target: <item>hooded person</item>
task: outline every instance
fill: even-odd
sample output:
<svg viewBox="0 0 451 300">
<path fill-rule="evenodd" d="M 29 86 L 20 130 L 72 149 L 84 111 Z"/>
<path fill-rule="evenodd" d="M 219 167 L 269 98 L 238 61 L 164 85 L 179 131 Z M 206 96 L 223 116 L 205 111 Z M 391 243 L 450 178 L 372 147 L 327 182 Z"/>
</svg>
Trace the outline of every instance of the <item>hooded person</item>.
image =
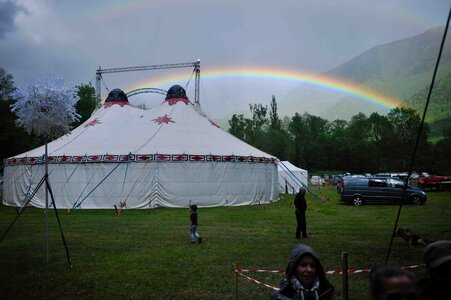
<svg viewBox="0 0 451 300">
<path fill-rule="evenodd" d="M 274 300 L 278 299 L 282 300 L 287 299 L 298 299 L 307 300 L 311 299 L 322 300 L 328 300 L 333 299 L 334 292 L 334 288 L 330 282 L 326 279 L 326 274 L 316 253 L 307 245 L 298 244 L 293 249 L 291 253 L 288 265 L 285 272 L 285 278 L 281 281 L 279 290 L 270 298 Z"/>
</svg>

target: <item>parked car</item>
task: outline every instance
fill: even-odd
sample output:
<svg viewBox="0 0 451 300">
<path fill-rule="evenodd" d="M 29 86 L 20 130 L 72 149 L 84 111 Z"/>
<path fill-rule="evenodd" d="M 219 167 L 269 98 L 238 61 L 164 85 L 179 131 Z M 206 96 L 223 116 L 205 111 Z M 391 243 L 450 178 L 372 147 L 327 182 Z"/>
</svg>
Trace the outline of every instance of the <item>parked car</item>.
<svg viewBox="0 0 451 300">
<path fill-rule="evenodd" d="M 323 185 L 325 184 L 325 180 L 319 176 L 312 176 L 310 179 L 310 183 L 313 185 Z"/>
<path fill-rule="evenodd" d="M 356 206 L 373 203 L 398 204 L 401 202 L 405 186 L 405 182 L 400 179 L 388 177 L 386 178 L 373 176 L 371 177 L 344 177 L 342 180 L 340 194 L 342 203 L 351 203 Z M 424 204 L 427 199 L 426 193 L 419 188 L 407 185 L 405 203 L 418 204 Z"/>
<path fill-rule="evenodd" d="M 332 175 L 332 179 L 334 183 L 335 183 L 340 180 L 342 176 L 338 175 Z"/>
<path fill-rule="evenodd" d="M 446 190 L 451 189 L 451 176 L 430 176 L 428 177 L 420 177 L 418 180 L 418 186 L 423 189 L 429 189 Z"/>
</svg>

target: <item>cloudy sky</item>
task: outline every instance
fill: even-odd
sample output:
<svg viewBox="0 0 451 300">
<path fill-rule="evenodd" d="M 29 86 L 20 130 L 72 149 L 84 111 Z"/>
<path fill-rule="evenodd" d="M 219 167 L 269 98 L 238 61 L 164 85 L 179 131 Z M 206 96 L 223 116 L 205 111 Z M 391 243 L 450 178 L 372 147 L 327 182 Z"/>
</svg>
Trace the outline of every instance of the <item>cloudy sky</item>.
<svg viewBox="0 0 451 300">
<path fill-rule="evenodd" d="M 290 1 L 244 0 L 217 1 L 213 0 L 133 0 L 129 1 L 85 0 L 72 1 L 66 0 L 0 0 L 0 66 L 13 75 L 17 87 L 38 79 L 43 75 L 52 74 L 63 77 L 68 83 L 76 85 L 95 81 L 95 71 L 99 66 L 105 68 L 187 62 L 201 60 L 201 84 L 201 103 L 208 114 L 214 117 L 220 117 L 224 114 L 245 109 L 248 103 L 269 102 L 273 93 L 281 100 L 293 86 L 282 80 L 258 80 L 257 71 L 247 76 L 222 75 L 218 70 L 239 69 L 288 70 L 305 74 L 313 74 L 326 71 L 337 66 L 375 46 L 417 35 L 431 28 L 445 24 L 450 4 L 450 0 L 339 0 L 294 0 Z M 102 95 L 106 95 L 108 89 L 119 87 L 126 91 L 138 87 L 156 87 L 168 90 L 171 83 L 167 78 L 179 78 L 179 84 L 185 86 L 188 82 L 192 69 L 110 74 L 104 76 Z M 188 94 L 192 97 L 193 83 L 192 79 L 188 86 Z M 216 71 L 217 75 L 208 77 L 211 71 Z M 161 86 L 147 86 L 154 83 Z"/>
</svg>

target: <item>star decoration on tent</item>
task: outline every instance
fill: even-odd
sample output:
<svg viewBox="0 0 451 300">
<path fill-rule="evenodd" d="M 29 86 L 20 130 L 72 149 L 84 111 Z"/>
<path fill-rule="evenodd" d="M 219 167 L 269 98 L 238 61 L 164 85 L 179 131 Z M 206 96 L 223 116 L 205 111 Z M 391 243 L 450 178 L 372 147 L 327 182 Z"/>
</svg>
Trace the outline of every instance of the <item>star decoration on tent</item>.
<svg viewBox="0 0 451 300">
<path fill-rule="evenodd" d="M 95 126 L 97 124 L 102 124 L 96 117 L 95 119 L 87 123 L 86 123 L 84 127 L 93 126 Z"/>
<path fill-rule="evenodd" d="M 166 114 L 162 117 L 158 117 L 157 119 L 153 119 L 153 121 L 156 121 L 154 122 L 160 124 L 164 123 L 168 124 L 169 122 L 174 123 L 175 123 L 171 118 L 166 115 L 168 114 Z"/>
</svg>

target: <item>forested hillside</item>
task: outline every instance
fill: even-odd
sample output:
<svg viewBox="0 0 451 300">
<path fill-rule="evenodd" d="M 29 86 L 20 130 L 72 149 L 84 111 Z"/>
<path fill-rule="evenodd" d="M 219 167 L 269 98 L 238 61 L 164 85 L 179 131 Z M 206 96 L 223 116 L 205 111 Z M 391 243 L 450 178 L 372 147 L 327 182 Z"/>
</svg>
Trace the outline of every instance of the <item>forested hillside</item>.
<svg viewBox="0 0 451 300">
<path fill-rule="evenodd" d="M 444 76 L 435 82 L 427 112 L 427 119 L 430 123 L 431 136 L 437 139 L 444 136 L 449 132 L 451 132 L 451 73 L 449 73 Z M 419 112 L 422 113 L 424 109 L 429 89 L 429 85 L 418 91 L 418 92 L 405 103 L 414 108 Z"/>
</svg>

